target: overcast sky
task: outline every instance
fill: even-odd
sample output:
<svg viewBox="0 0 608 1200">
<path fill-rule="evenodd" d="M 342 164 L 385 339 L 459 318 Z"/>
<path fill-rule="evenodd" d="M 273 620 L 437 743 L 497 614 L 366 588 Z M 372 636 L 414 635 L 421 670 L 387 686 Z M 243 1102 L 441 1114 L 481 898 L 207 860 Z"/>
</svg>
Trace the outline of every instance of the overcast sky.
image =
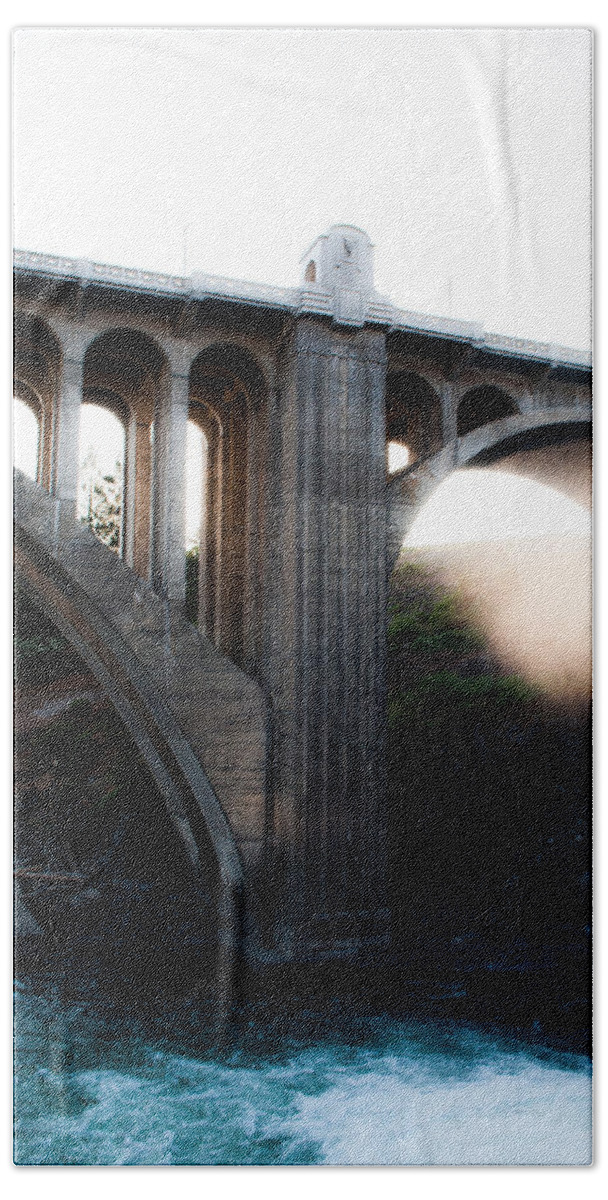
<svg viewBox="0 0 608 1200">
<path fill-rule="evenodd" d="M 353 223 L 366 229 L 376 246 L 376 287 L 405 309 L 474 320 L 499 332 L 588 349 L 590 290 L 590 34 L 582 29 L 266 29 L 26 28 L 15 34 L 15 244 L 21 248 L 179 274 L 195 270 L 282 285 L 298 283 L 300 255 L 333 222 Z"/>
</svg>

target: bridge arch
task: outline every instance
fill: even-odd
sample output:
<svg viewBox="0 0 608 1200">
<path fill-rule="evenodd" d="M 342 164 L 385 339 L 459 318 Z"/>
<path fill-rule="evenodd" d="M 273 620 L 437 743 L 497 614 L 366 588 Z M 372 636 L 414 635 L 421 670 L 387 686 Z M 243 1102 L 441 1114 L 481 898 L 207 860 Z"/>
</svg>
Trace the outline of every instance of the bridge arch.
<svg viewBox="0 0 608 1200">
<path fill-rule="evenodd" d="M 34 412 L 39 423 L 39 436 L 37 481 L 48 491 L 51 483 L 53 444 L 57 388 L 62 364 L 62 351 L 60 343 L 48 324 L 35 314 L 16 310 L 14 322 L 14 371 L 15 377 L 14 394 Z"/>
<path fill-rule="evenodd" d="M 260 652 L 262 588 L 261 548 L 263 532 L 264 476 L 265 472 L 264 411 L 269 389 L 265 373 L 252 353 L 235 342 L 224 342 L 206 347 L 192 361 L 189 376 L 189 417 L 205 434 L 204 477 L 202 481 L 204 524 L 201 534 L 198 592 L 199 624 L 218 646 L 236 662 L 255 672 Z"/>
<path fill-rule="evenodd" d="M 119 419 L 125 431 L 125 447 L 123 473 L 123 491 L 122 544 L 125 560 L 144 578 L 149 578 L 151 571 L 151 516 L 154 503 L 154 426 L 156 411 L 168 371 L 168 364 L 164 352 L 153 338 L 137 329 L 126 326 L 116 326 L 99 334 L 89 342 L 84 356 L 83 375 L 83 402 L 96 404 L 109 410 Z"/>
<path fill-rule="evenodd" d="M 219 645 L 220 631 L 220 576 L 219 571 L 221 544 L 221 451 L 223 428 L 219 413 L 200 396 L 189 397 L 188 420 L 199 432 L 201 443 L 200 459 L 197 465 L 202 477 L 196 481 L 200 498 L 200 517 L 198 533 L 198 565 L 196 599 L 196 623 L 215 644 Z"/>
<path fill-rule="evenodd" d="M 515 402 L 509 394 L 502 389 L 492 385 L 483 385 L 468 390 L 462 397 L 458 405 L 457 416 L 457 430 L 458 436 L 464 436 L 476 429 L 506 417 L 516 415 L 519 410 Z"/>
<path fill-rule="evenodd" d="M 471 432 L 451 443 L 438 453 L 394 475 L 388 482 L 388 565 L 389 573 L 393 570 L 408 531 L 421 508 L 440 484 L 456 470 L 468 467 L 488 465 L 518 453 L 591 437 L 590 412 L 563 406 L 549 411 L 505 416 Z"/>
<path fill-rule="evenodd" d="M 441 401 L 437 393 L 427 379 L 411 371 L 397 371 L 389 374 L 386 383 L 386 431 L 388 444 L 408 448 L 408 465 L 439 451 L 443 442 Z"/>
<path fill-rule="evenodd" d="M 210 888 L 216 914 L 217 940 L 214 984 L 219 1022 L 225 1021 L 233 997 L 235 964 L 239 949 L 239 909 L 243 883 L 243 872 L 233 833 L 204 769 L 181 730 L 172 711 L 155 684 L 97 600 L 83 588 L 67 562 L 59 562 L 28 529 L 31 519 L 27 504 L 39 504 L 23 478 L 17 477 L 16 582 L 31 604 L 43 613 L 68 641 L 110 701 L 126 733 L 132 739 L 161 796 L 167 816 L 194 889 L 204 898 Z"/>
</svg>

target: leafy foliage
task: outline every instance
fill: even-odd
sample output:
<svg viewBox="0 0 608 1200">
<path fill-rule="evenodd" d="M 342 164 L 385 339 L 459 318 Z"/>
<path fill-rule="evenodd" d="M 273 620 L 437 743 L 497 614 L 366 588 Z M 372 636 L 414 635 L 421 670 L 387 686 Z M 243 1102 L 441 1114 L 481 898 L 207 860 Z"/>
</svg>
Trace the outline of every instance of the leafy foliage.
<svg viewBox="0 0 608 1200">
<path fill-rule="evenodd" d="M 83 464 L 81 476 L 81 519 L 103 543 L 113 549 L 119 550 L 121 538 L 123 499 L 123 481 L 121 464 L 117 460 L 113 474 L 103 474 L 98 467 L 94 452 L 89 451 Z"/>
<path fill-rule="evenodd" d="M 389 649 L 397 652 L 409 649 L 419 652 L 432 652 L 451 651 L 458 652 L 477 651 L 483 648 L 483 640 L 477 631 L 466 625 L 461 615 L 458 597 L 452 593 L 438 598 L 429 608 L 416 603 L 404 611 L 394 603 L 388 626 L 388 637 Z"/>
<path fill-rule="evenodd" d="M 389 701 L 389 724 L 395 729 L 402 723 L 408 723 L 419 709 L 426 709 L 430 721 L 437 720 L 438 712 L 446 707 L 451 710 L 452 720 L 455 716 L 455 706 L 471 709 L 481 704 L 502 707 L 509 705 L 523 705 L 535 698 L 536 691 L 516 674 L 506 676 L 483 674 L 471 677 L 462 676 L 455 671 L 441 671 L 430 673 L 419 679 L 411 689 L 401 691 Z"/>
</svg>

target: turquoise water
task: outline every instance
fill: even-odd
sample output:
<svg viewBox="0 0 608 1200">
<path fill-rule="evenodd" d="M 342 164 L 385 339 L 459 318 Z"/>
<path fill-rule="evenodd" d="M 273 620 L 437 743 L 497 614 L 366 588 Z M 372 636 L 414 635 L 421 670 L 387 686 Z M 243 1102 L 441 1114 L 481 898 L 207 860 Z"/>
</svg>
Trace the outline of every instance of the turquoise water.
<svg viewBox="0 0 608 1200">
<path fill-rule="evenodd" d="M 474 1030 L 412 1023 L 369 1023 L 364 1040 L 284 1044 L 278 1053 L 236 1051 L 225 1057 L 195 1057 L 155 1044 L 134 1032 L 19 989 L 16 1010 L 16 1162 L 22 1164 L 111 1165 L 255 1164 L 586 1164 L 591 1156 L 591 1078 L 587 1059 L 499 1041 Z"/>
</svg>

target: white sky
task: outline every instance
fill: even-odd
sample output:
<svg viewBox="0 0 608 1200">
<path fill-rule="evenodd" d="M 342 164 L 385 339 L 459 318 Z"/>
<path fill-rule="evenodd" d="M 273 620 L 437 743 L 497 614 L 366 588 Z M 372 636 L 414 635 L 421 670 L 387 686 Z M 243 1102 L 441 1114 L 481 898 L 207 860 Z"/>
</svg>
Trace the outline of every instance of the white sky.
<svg viewBox="0 0 608 1200">
<path fill-rule="evenodd" d="M 424 506 L 412 525 L 405 543 L 408 547 L 415 547 L 497 541 L 579 536 L 589 539 L 591 531 L 590 513 L 565 495 L 536 481 L 494 470 L 470 468 L 453 474 L 439 486 Z"/>
<path fill-rule="evenodd" d="M 316 235 L 337 220 L 365 227 L 376 244 L 376 286 L 404 308 L 480 321 L 489 330 L 588 348 L 590 300 L 590 34 L 581 28 L 375 28 L 29 28 L 15 33 L 15 244 L 23 248 L 177 273 L 197 270 L 285 285 L 298 282 L 300 256 Z M 441 492 L 415 536 L 425 542 L 505 535 L 480 519 L 485 504 L 459 494 L 459 508 L 468 510 L 467 529 L 445 526 L 446 498 Z M 525 504 L 509 494 L 507 507 L 520 523 Z M 501 486 L 516 486 L 502 475 Z"/>
<path fill-rule="evenodd" d="M 585 29 L 391 29 L 29 28 L 15 33 L 15 244 L 22 248 L 168 272 L 201 271 L 285 285 L 298 283 L 300 254 L 333 222 L 352 222 L 367 230 L 376 246 L 376 286 L 404 308 L 478 321 L 490 330 L 585 348 L 589 345 L 590 35 Z"/>
</svg>

